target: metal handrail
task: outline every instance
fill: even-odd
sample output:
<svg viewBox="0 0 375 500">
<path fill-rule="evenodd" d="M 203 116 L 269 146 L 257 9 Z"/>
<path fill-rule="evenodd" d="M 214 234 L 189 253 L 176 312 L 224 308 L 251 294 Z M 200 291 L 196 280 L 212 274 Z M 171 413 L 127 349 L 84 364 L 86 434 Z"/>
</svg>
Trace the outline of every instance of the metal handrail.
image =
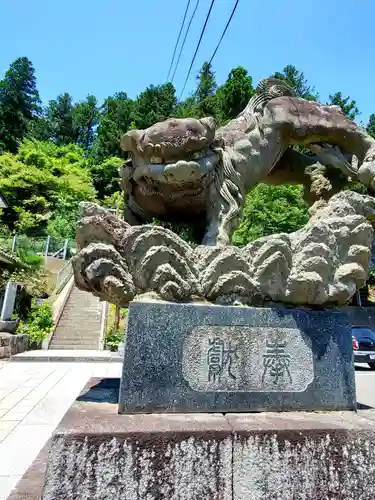
<svg viewBox="0 0 375 500">
<path fill-rule="evenodd" d="M 61 269 L 58 274 L 56 280 L 56 285 L 53 293 L 54 295 L 58 295 L 68 282 L 71 278 L 73 275 L 72 259 L 70 259 Z"/>
</svg>

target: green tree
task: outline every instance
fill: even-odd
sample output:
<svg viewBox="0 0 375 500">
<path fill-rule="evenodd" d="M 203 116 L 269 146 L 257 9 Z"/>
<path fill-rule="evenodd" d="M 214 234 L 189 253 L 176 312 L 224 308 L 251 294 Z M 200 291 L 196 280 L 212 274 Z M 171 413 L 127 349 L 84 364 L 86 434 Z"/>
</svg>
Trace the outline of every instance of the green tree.
<svg viewBox="0 0 375 500">
<path fill-rule="evenodd" d="M 111 156 L 122 156 L 123 153 L 120 147 L 120 137 L 131 127 L 133 102 L 130 100 L 125 92 L 119 92 L 106 99 L 100 110 L 99 121 L 93 148 L 92 156 L 94 163 L 99 163 Z"/>
<path fill-rule="evenodd" d="M 246 106 L 251 97 L 255 92 L 253 87 L 252 78 L 246 69 L 240 66 L 231 70 L 225 83 L 219 89 L 217 93 L 220 105 L 223 120 L 229 120 L 235 118 Z"/>
<path fill-rule="evenodd" d="M 46 116 L 46 109 L 43 109 L 42 113 L 33 120 L 28 127 L 28 131 L 27 138 L 32 140 L 41 141 L 47 141 L 51 140 L 53 134 L 52 127 L 50 122 Z"/>
<path fill-rule="evenodd" d="M 51 100 L 45 112 L 49 129 L 51 134 L 51 139 L 59 146 L 77 142 L 78 134 L 74 122 L 74 111 L 75 107 L 71 95 L 68 93 L 62 93 L 55 100 Z"/>
<path fill-rule="evenodd" d="M 133 107 L 132 120 L 137 129 L 144 129 L 149 127 L 157 122 L 163 121 L 172 115 L 177 102 L 175 94 L 175 88 L 172 83 L 167 83 L 162 85 L 156 86 L 151 85 L 138 95 Z"/>
<path fill-rule="evenodd" d="M 7 153 L 0 155 L 0 190 L 9 201 L 9 208 L 3 210 L 1 220 L 10 230 L 31 235 L 40 235 L 45 234 L 47 225 L 59 215 L 64 214 L 68 217 L 76 217 L 78 205 L 80 201 L 95 199 L 95 192 L 91 181 L 91 177 L 83 151 L 75 145 L 59 147 L 50 142 L 44 143 L 32 141 L 24 141 L 20 148 L 18 155 Z"/>
<path fill-rule="evenodd" d="M 214 72 L 210 63 L 206 62 L 205 61 L 197 76 L 197 89 L 195 95 L 196 104 L 198 108 L 201 117 L 208 116 L 218 117 L 219 111 L 218 101 L 216 97 L 217 86 Z"/>
<path fill-rule="evenodd" d="M 178 102 L 172 114 L 173 117 L 180 118 L 190 118 L 188 117 L 196 118 L 200 118 L 201 114 L 198 106 L 194 97 L 188 97 L 186 100 Z"/>
<path fill-rule="evenodd" d="M 13 62 L 6 73 L 4 78 L 0 83 L 0 149 L 7 150 L 14 153 L 17 151 L 19 143 L 26 137 L 30 125 L 40 112 L 40 99 L 36 84 L 35 72 L 31 61 L 25 57 L 20 57 Z"/>
<path fill-rule="evenodd" d="M 301 72 L 293 65 L 288 65 L 284 67 L 283 72 L 276 72 L 273 77 L 283 80 L 293 88 L 298 96 L 307 100 L 312 100 L 317 101 L 319 97 L 315 90 L 315 88 L 310 86 L 307 81 L 303 72 Z"/>
<path fill-rule="evenodd" d="M 349 97 L 344 97 L 341 92 L 337 92 L 334 94 L 329 96 L 329 105 L 335 105 L 340 107 L 342 111 L 346 116 L 352 120 L 354 120 L 360 113 L 355 100 L 353 100 Z"/>
<path fill-rule="evenodd" d="M 276 233 L 289 233 L 297 230 L 303 226 L 309 220 L 307 208 L 302 196 L 302 187 L 293 185 L 273 186 L 260 184 L 249 193 L 246 200 L 242 221 L 234 234 L 233 241 L 235 245 L 242 246 L 260 237 Z"/>
<path fill-rule="evenodd" d="M 123 159 L 116 157 L 109 157 L 101 163 L 92 165 L 90 169 L 94 186 L 98 197 L 102 201 L 105 197 L 109 197 L 119 191 L 119 169 L 123 163 Z"/>
<path fill-rule="evenodd" d="M 367 127 L 366 125 L 366 130 L 368 134 L 375 138 L 375 114 L 371 114 L 369 120 Z"/>
<path fill-rule="evenodd" d="M 73 118 L 73 128 L 77 137 L 77 144 L 83 147 L 87 151 L 92 146 L 94 139 L 94 132 L 99 119 L 99 110 L 96 97 L 92 95 L 88 95 L 86 100 L 80 102 L 75 105 L 72 112 Z"/>
</svg>

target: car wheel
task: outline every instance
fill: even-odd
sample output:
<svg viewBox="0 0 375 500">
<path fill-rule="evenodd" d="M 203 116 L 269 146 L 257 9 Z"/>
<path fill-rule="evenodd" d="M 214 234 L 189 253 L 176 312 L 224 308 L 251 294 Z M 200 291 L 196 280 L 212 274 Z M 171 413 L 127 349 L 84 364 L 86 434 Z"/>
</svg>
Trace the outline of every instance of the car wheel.
<svg viewBox="0 0 375 500">
<path fill-rule="evenodd" d="M 375 362 L 369 362 L 368 364 L 369 366 L 372 370 L 375 370 Z"/>
</svg>

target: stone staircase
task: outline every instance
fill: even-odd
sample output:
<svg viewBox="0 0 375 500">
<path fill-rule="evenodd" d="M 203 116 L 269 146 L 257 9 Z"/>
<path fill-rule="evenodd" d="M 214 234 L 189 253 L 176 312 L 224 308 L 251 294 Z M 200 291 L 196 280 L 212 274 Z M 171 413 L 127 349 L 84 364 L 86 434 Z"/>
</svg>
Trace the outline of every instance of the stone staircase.
<svg viewBox="0 0 375 500">
<path fill-rule="evenodd" d="M 61 350 L 96 350 L 100 349 L 100 339 L 102 312 L 102 303 L 90 293 L 79 290 L 77 287 L 73 286 L 55 330 L 48 349 Z"/>
</svg>

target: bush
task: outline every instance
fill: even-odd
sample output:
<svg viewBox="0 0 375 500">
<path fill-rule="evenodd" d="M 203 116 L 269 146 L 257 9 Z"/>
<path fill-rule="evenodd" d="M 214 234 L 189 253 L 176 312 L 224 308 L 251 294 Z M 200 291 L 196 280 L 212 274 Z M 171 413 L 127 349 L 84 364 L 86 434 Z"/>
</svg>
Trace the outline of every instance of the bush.
<svg viewBox="0 0 375 500">
<path fill-rule="evenodd" d="M 111 330 L 107 335 L 106 340 L 106 344 L 112 352 L 117 351 L 119 346 L 123 340 L 124 336 L 124 332 L 119 330 L 115 331 Z"/>
<path fill-rule="evenodd" d="M 36 348 L 40 348 L 43 341 L 51 331 L 53 327 L 52 310 L 52 306 L 49 300 L 45 300 L 38 304 L 34 299 L 31 310 L 27 318 L 26 322 L 20 324 L 18 328 L 17 333 L 29 334 L 29 346 Z"/>
</svg>

